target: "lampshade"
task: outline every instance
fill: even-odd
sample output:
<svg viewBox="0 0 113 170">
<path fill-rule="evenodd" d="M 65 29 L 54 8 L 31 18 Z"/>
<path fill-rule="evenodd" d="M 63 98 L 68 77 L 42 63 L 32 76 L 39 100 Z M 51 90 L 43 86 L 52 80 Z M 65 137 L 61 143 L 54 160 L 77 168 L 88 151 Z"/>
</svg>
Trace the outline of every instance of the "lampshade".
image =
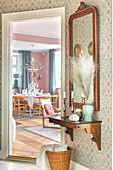
<svg viewBox="0 0 113 170">
<path fill-rule="evenodd" d="M 19 74 L 13 74 L 13 78 L 19 78 Z"/>
</svg>

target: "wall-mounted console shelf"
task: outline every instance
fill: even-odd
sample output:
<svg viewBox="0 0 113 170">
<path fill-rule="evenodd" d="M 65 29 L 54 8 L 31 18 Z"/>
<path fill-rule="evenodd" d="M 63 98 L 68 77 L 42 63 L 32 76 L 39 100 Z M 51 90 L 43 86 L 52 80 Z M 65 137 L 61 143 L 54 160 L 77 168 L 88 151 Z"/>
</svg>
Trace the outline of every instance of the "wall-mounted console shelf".
<svg viewBox="0 0 113 170">
<path fill-rule="evenodd" d="M 102 121 L 98 121 L 94 120 L 89 122 L 84 121 L 80 121 L 76 122 L 75 121 L 71 121 L 67 118 L 62 118 L 58 116 L 54 117 L 49 117 L 49 121 L 50 123 L 54 123 L 59 125 L 63 127 L 65 127 L 68 129 L 65 132 L 70 135 L 71 140 L 73 141 L 73 129 L 77 129 L 75 130 L 81 129 L 85 129 L 85 132 L 93 135 L 92 140 L 93 141 L 97 144 L 98 151 L 99 150 L 101 150 L 101 125 Z"/>
</svg>

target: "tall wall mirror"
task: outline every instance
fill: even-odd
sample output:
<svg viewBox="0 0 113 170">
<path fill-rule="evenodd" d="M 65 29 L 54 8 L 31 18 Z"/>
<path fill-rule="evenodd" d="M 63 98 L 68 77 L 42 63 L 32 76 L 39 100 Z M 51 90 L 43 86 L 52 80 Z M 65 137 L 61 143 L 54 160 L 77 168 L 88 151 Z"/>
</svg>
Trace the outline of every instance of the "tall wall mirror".
<svg viewBox="0 0 113 170">
<path fill-rule="evenodd" d="M 71 70 L 72 73 L 71 78 L 72 76 L 72 81 L 70 81 L 70 106 L 71 104 L 72 97 L 71 95 L 71 91 L 74 91 L 74 107 L 78 108 L 82 108 L 82 107 L 87 101 L 88 99 L 88 102 L 94 105 L 94 110 L 99 112 L 100 108 L 100 102 L 99 95 L 100 97 L 99 90 L 99 55 L 98 28 L 98 12 L 95 6 L 88 6 L 83 2 L 82 1 L 77 11 L 70 16 L 69 21 L 69 55 L 71 59 L 70 62 L 73 62 L 73 66 Z M 79 76 L 85 83 L 85 85 L 80 86 L 78 78 Z M 83 90 L 82 86 L 84 86 Z"/>
</svg>

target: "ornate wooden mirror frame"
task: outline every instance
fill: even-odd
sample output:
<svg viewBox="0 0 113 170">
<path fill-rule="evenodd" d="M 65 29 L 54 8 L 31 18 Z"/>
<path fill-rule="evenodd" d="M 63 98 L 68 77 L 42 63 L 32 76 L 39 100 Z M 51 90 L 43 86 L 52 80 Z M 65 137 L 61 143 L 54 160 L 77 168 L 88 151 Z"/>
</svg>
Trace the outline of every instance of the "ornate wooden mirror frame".
<svg viewBox="0 0 113 170">
<path fill-rule="evenodd" d="M 97 7 L 92 6 L 88 6 L 83 2 L 82 1 L 77 11 L 70 16 L 69 21 L 69 56 L 72 57 L 73 55 L 73 24 L 72 26 L 73 20 L 86 15 L 92 13 L 93 15 L 93 59 L 96 66 L 95 69 L 94 86 L 94 109 L 95 111 L 99 111 L 100 109 L 100 92 L 99 85 L 100 87 L 99 82 L 99 46 L 98 29 L 98 12 L 96 8 Z M 70 81 L 69 83 L 69 87 L 70 93 L 69 91 L 70 103 L 70 107 L 71 105 L 71 92 L 73 89 L 73 85 Z M 82 103 L 75 103 L 74 101 L 74 107 L 78 108 L 82 108 L 84 104 Z M 71 62 L 70 65 L 71 67 Z"/>
</svg>

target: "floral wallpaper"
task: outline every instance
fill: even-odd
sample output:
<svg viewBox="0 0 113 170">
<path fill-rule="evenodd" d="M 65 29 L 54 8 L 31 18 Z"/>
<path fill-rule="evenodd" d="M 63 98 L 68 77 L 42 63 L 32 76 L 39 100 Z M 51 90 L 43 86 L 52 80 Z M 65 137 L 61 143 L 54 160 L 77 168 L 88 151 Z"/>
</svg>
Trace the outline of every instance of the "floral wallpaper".
<svg viewBox="0 0 113 170">
<path fill-rule="evenodd" d="M 111 0 L 83 0 L 88 5 L 93 5 L 97 7 L 99 14 L 99 43 L 100 77 L 100 111 L 94 113 L 94 119 L 102 120 L 101 141 L 101 151 L 98 151 L 96 144 L 90 140 L 92 135 L 85 133 L 84 130 L 80 130 L 74 131 L 74 142 L 71 142 L 68 134 L 66 137 L 66 143 L 73 147 L 72 160 L 76 162 L 93 170 L 112 170 L 112 160 L 112 16 L 112 4 Z M 76 11 L 80 3 L 80 0 L 1 0 L 0 3 L 0 81 L 2 77 L 1 67 L 2 57 L 2 19 L 1 14 L 4 13 L 18 12 L 31 10 L 35 10 L 49 8 L 65 7 L 65 13 L 66 11 L 65 19 L 66 23 L 65 28 L 66 28 L 65 33 L 65 40 L 66 38 L 65 45 L 66 49 L 65 53 L 66 67 L 65 76 L 66 74 L 66 80 L 65 85 L 66 83 L 67 99 L 67 110 L 70 110 L 69 105 L 69 98 L 68 100 L 69 92 L 69 83 L 68 66 L 69 62 L 68 59 L 69 47 L 68 38 L 69 32 L 69 28 L 68 24 L 69 16 Z M 1 106 L 0 108 L 0 122 L 1 120 Z M 0 82 L 0 93 L 1 91 L 1 80 Z M 0 98 L 0 104 L 1 102 L 1 96 Z M 0 124 L 1 126 L 1 121 Z"/>
</svg>

